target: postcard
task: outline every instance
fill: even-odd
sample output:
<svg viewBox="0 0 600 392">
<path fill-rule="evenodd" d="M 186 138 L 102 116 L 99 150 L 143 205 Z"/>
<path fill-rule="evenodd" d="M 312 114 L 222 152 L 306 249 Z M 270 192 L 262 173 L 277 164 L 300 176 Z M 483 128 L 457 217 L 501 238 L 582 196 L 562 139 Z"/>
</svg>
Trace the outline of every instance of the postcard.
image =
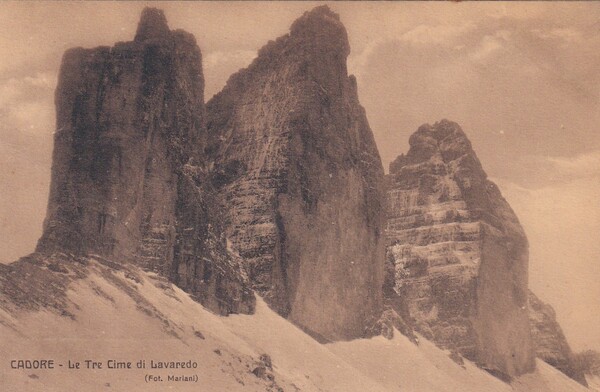
<svg viewBox="0 0 600 392">
<path fill-rule="evenodd" d="M 345 391 L 600 391 L 600 132 L 600 4 L 593 2 L 203 2 L 46 2 L 0 2 L 0 391 L 39 391 Z"/>
</svg>

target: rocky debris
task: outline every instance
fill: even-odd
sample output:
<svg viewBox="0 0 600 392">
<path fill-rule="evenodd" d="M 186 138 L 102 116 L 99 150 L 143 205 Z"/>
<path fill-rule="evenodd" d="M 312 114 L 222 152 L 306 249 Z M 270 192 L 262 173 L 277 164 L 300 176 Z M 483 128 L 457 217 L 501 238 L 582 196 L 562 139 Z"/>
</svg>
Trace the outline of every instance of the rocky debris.
<svg viewBox="0 0 600 392">
<path fill-rule="evenodd" d="M 294 22 L 289 33 L 262 47 L 252 65 L 232 76 L 223 90 L 207 103 L 208 151 L 213 158 L 212 181 L 227 212 L 224 220 L 227 235 L 232 247 L 243 259 L 251 283 L 272 308 L 308 332 L 324 341 L 362 337 L 380 316 L 382 309 L 383 257 L 383 171 L 379 155 L 363 109 L 358 102 L 356 80 L 347 74 L 346 59 L 349 53 L 347 34 L 338 16 L 324 5 L 304 14 Z"/>
<path fill-rule="evenodd" d="M 98 256 L 82 257 L 71 254 L 59 253 L 46 254 L 42 253 L 34 253 L 6 266 L 0 263 L 0 309 L 12 317 L 17 317 L 22 312 L 29 312 L 43 310 L 76 320 L 75 314 L 81 309 L 78 304 L 69 298 L 68 293 L 73 284 L 81 283 L 89 286 L 96 295 L 114 305 L 115 300 L 109 295 L 93 280 L 86 280 L 92 271 L 103 277 L 108 283 L 117 288 L 131 298 L 135 303 L 138 310 L 148 316 L 159 320 L 165 331 L 171 335 L 178 336 L 178 327 L 139 293 L 137 286 L 143 284 L 141 272 L 137 266 L 130 264 L 117 269 L 102 262 Z M 130 276 L 140 276 L 137 281 L 130 280 Z"/>
<path fill-rule="evenodd" d="M 386 305 L 380 318 L 373 327 L 374 329 L 370 335 L 381 335 L 387 339 L 393 339 L 394 335 L 394 328 L 403 335 L 407 337 L 413 343 L 418 345 L 418 338 L 415 334 L 412 325 L 406 322 L 404 318 L 400 316 L 397 312 L 388 305 Z"/>
<path fill-rule="evenodd" d="M 254 366 L 251 372 L 253 374 L 257 377 L 268 382 L 266 390 L 270 392 L 282 392 L 285 390 L 279 386 L 275 380 L 275 376 L 273 372 L 273 367 L 271 357 L 267 354 L 261 354 L 258 362 Z M 295 389 L 298 390 L 298 388 Z"/>
<path fill-rule="evenodd" d="M 457 350 L 452 350 L 449 355 L 449 358 L 455 362 L 457 364 L 463 368 L 467 368 L 465 366 L 463 357 L 459 354 Z"/>
<path fill-rule="evenodd" d="M 556 319 L 556 315 L 554 309 L 548 304 L 542 302 L 533 292 L 529 291 L 529 317 L 531 325 L 532 335 L 537 357 L 556 368 L 571 378 L 583 385 L 587 386 L 584 372 L 578 368 L 574 355 L 559 324 Z"/>
<path fill-rule="evenodd" d="M 273 369 L 272 365 L 272 361 L 271 357 L 267 354 L 261 354 L 259 358 L 260 362 L 267 368 L 272 370 Z"/>
<path fill-rule="evenodd" d="M 202 340 L 205 340 L 205 338 L 203 334 L 202 333 L 202 332 L 195 330 L 194 333 L 195 336 Z"/>
<path fill-rule="evenodd" d="M 74 305 L 67 299 L 66 292 L 72 281 L 85 278 L 88 274 L 88 260 L 83 258 L 61 253 L 56 253 L 49 255 L 34 253 L 8 265 L 0 264 L 0 308 L 9 314 L 14 315 L 21 311 L 34 311 L 45 309 L 57 314 L 70 317 Z"/>
<path fill-rule="evenodd" d="M 528 245 L 525 234 L 517 218 L 495 184 L 489 181 L 467 137 L 457 124 L 444 119 L 433 125 L 422 125 L 410 138 L 410 151 L 392 162 L 387 180 L 387 209 L 386 302 L 399 313 L 407 312 L 417 331 L 443 348 L 453 350 L 492 372 L 507 379 L 534 370 L 534 353 L 527 311 Z"/>
<path fill-rule="evenodd" d="M 577 370 L 585 375 L 600 376 L 600 353 L 594 350 L 587 350 L 582 352 L 574 354 L 573 358 L 573 362 Z"/>
<path fill-rule="evenodd" d="M 211 184 L 202 173 L 207 163 L 204 154 L 206 133 L 201 53 L 192 35 L 180 30 L 171 31 L 162 11 L 147 7 L 143 12 L 134 41 L 117 43 L 114 47 L 87 49 L 77 48 L 67 51 L 63 58 L 56 95 L 57 116 L 50 196 L 43 234 L 36 251 L 45 253 L 66 252 L 81 255 L 96 254 L 108 260 L 132 260 L 144 268 L 161 273 L 186 290 L 211 310 L 220 314 L 254 312 L 254 297 L 234 258 L 227 251 Z"/>
<path fill-rule="evenodd" d="M 253 374 L 257 377 L 262 379 L 271 381 L 273 380 L 273 376 L 264 365 L 265 364 L 258 364 L 252 371 Z"/>
</svg>

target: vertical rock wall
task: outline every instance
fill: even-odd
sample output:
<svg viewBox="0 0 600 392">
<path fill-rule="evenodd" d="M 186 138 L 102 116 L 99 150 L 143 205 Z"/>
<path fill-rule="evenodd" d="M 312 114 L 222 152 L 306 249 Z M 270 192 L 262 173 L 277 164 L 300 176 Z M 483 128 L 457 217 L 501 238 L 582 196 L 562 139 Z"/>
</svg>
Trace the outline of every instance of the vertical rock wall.
<svg viewBox="0 0 600 392">
<path fill-rule="evenodd" d="M 466 136 L 457 124 L 444 120 L 433 125 L 424 125 L 410 137 L 410 152 L 398 157 L 390 166 L 390 173 L 387 179 L 387 258 L 389 278 L 394 284 L 393 292 L 386 295 L 386 300 L 400 312 L 409 313 L 419 331 L 442 347 L 454 350 L 493 372 L 510 377 L 530 371 L 534 368 L 534 352 L 530 334 L 527 310 L 527 284 L 528 246 L 526 237 L 515 215 L 500 193 L 496 185 L 489 181 Z"/>
<path fill-rule="evenodd" d="M 212 188 L 207 184 L 201 185 L 201 169 L 204 164 L 205 124 L 201 54 L 193 36 L 183 31 L 169 31 L 163 11 L 147 8 L 143 12 L 134 41 L 93 49 L 71 49 L 64 54 L 56 95 L 57 117 L 50 197 L 43 235 L 36 250 L 43 252 L 95 253 L 108 257 L 135 261 L 144 267 L 161 273 L 195 292 L 210 291 L 212 297 L 220 286 L 222 305 L 213 305 L 212 309 L 219 312 L 250 311 L 253 299 L 240 274 L 222 271 L 219 263 L 232 261 L 225 249 L 225 238 L 220 234 L 217 222 L 210 222 L 205 211 Z M 190 255 L 183 250 L 191 247 L 203 251 Z M 220 255 L 218 259 L 207 257 L 209 249 Z M 216 233 L 212 239 L 207 234 L 212 231 Z M 209 268 L 215 272 L 209 274 L 204 271 Z"/>
<path fill-rule="evenodd" d="M 531 325 L 532 335 L 537 357 L 558 369 L 571 378 L 583 385 L 587 386 L 585 375 L 582 370 L 577 366 L 577 362 L 573 353 L 560 326 L 557 321 L 554 309 L 549 305 L 542 302 L 533 292 L 529 291 L 529 316 Z"/>
<path fill-rule="evenodd" d="M 382 303 L 383 263 L 383 171 L 377 149 L 363 109 L 358 102 L 355 78 L 347 75 L 346 63 L 349 47 L 346 32 L 338 17 L 326 7 L 318 7 L 295 21 L 289 33 L 262 48 L 256 60 L 247 68 L 232 76 L 224 89 L 207 104 L 210 150 L 214 158 L 213 181 L 228 212 L 226 223 L 228 238 L 245 261 L 251 283 L 273 308 L 312 334 L 325 340 L 349 339 L 364 336 L 366 328 L 380 316 Z"/>
</svg>

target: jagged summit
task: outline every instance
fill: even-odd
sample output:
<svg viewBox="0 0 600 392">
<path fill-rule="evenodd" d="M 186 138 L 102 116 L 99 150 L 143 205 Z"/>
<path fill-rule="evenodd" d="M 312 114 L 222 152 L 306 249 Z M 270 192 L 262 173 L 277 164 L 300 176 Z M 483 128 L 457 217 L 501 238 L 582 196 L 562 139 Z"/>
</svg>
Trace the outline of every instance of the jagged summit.
<svg viewBox="0 0 600 392">
<path fill-rule="evenodd" d="M 150 39 L 158 39 L 168 37 L 170 32 L 167 21 L 163 11 L 159 9 L 150 7 L 146 7 L 142 12 L 135 37 L 135 41 L 142 41 Z"/>
<path fill-rule="evenodd" d="M 425 124 L 419 127 L 417 131 L 410 136 L 409 141 L 410 150 L 406 155 L 402 154 L 390 163 L 390 173 L 395 173 L 407 164 L 416 164 L 430 159 L 437 153 L 444 162 L 448 162 L 466 154 L 470 154 L 480 166 L 479 162 L 472 148 L 471 143 L 458 123 L 444 119 L 431 125 Z"/>
<path fill-rule="evenodd" d="M 331 10 L 327 5 L 326 5 L 316 7 L 309 11 L 307 11 L 299 18 L 292 23 L 290 30 L 292 34 L 300 32 L 304 30 L 321 30 L 325 26 L 345 31 L 345 28 L 340 19 L 339 15 Z"/>
<path fill-rule="evenodd" d="M 305 18 L 330 18 L 336 21 L 341 24 L 339 15 L 331 10 L 328 5 L 322 5 L 316 7 L 309 11 L 306 11 L 300 19 Z"/>
<path fill-rule="evenodd" d="M 343 73 L 347 73 L 345 61 L 350 52 L 350 48 L 346 30 L 338 15 L 325 6 L 320 6 L 306 12 L 301 17 L 294 21 L 290 28 L 290 32 L 268 43 L 258 50 L 258 56 L 246 70 L 257 70 L 270 67 L 275 63 L 286 61 L 301 62 L 306 64 L 306 69 L 311 68 L 316 64 L 332 66 L 343 69 Z M 244 83 L 245 79 L 240 77 L 239 72 L 232 75 L 227 83 L 228 87 L 237 83 Z M 320 72 L 310 72 L 314 76 Z"/>
<path fill-rule="evenodd" d="M 345 57 L 350 53 L 350 49 L 346 29 L 340 20 L 339 15 L 332 11 L 328 6 L 324 5 L 315 8 L 310 11 L 305 12 L 303 16 L 297 19 L 292 25 L 290 29 L 290 36 L 295 40 L 301 40 L 310 44 L 316 47 L 323 47 L 329 50 L 341 51 Z"/>
<path fill-rule="evenodd" d="M 330 10 L 327 5 L 317 7 L 310 11 L 306 12 L 291 25 L 290 32 L 290 36 L 293 41 L 297 42 L 301 42 L 307 45 L 311 48 L 315 48 L 320 53 L 324 53 L 324 51 L 332 51 L 335 53 L 340 53 L 344 58 L 350 54 L 350 48 L 346 30 L 344 26 L 340 20 L 339 15 Z"/>
<path fill-rule="evenodd" d="M 418 143 L 420 141 L 419 137 L 425 137 L 432 138 L 439 143 L 447 139 L 454 141 L 460 140 L 466 142 L 470 148 L 470 143 L 466 135 L 460 126 L 460 125 L 455 122 L 446 119 L 442 119 L 432 125 L 428 124 L 424 124 L 413 134 L 409 140 L 411 146 Z"/>
</svg>

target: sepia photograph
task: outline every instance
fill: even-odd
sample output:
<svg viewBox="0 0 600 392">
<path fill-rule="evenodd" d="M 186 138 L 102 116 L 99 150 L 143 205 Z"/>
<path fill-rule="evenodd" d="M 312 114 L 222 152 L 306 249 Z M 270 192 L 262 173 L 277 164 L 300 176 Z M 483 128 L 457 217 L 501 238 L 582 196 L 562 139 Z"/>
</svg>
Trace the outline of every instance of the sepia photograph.
<svg viewBox="0 0 600 392">
<path fill-rule="evenodd" d="M 600 2 L 538 1 L 2 1 L 0 9 L 0 392 L 226 392 L 230 391 L 281 392 L 600 392 Z"/>
</svg>

